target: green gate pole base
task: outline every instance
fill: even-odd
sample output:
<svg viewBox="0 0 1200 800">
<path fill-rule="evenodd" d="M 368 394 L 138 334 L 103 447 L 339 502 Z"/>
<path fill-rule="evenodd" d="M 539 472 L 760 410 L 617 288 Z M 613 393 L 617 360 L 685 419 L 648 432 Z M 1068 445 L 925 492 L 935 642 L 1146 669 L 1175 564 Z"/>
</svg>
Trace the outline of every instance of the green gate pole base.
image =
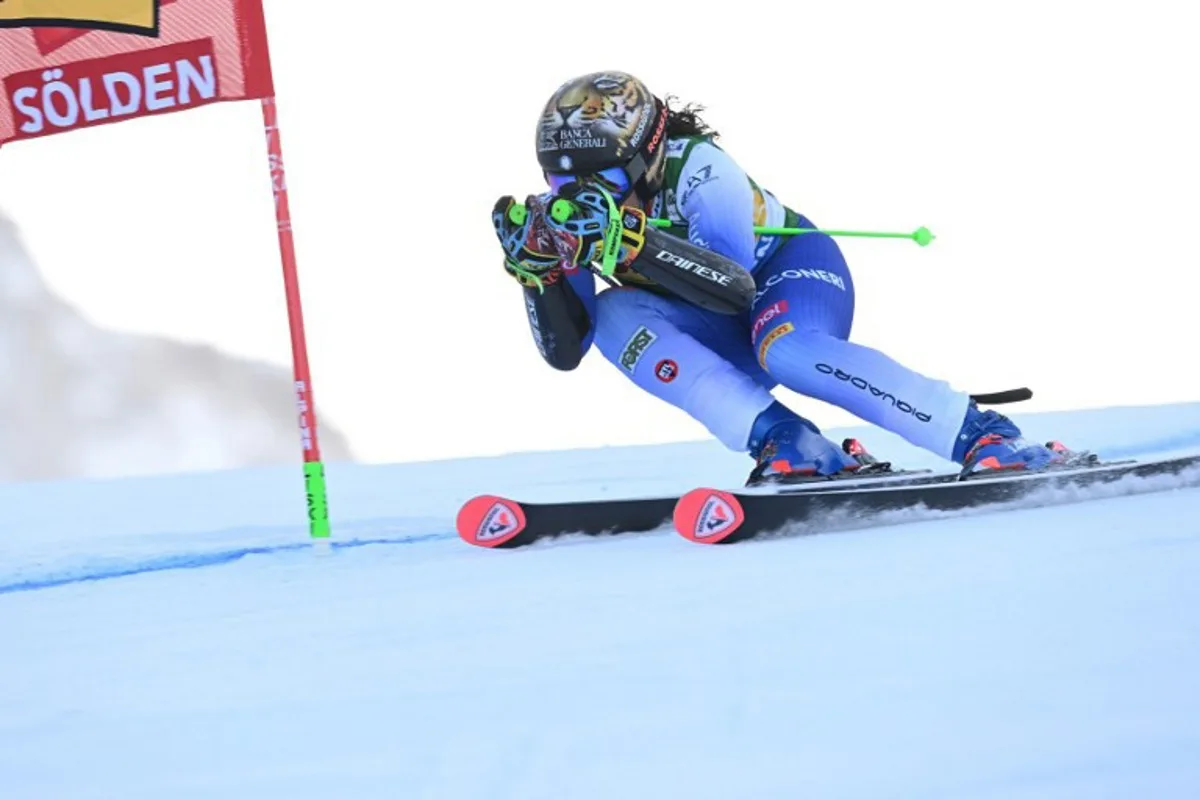
<svg viewBox="0 0 1200 800">
<path fill-rule="evenodd" d="M 331 529 L 328 512 L 327 494 L 323 463 L 319 461 L 304 462 L 304 470 L 310 531 L 310 537 L 314 544 L 321 544 L 327 547 L 330 543 Z"/>
</svg>

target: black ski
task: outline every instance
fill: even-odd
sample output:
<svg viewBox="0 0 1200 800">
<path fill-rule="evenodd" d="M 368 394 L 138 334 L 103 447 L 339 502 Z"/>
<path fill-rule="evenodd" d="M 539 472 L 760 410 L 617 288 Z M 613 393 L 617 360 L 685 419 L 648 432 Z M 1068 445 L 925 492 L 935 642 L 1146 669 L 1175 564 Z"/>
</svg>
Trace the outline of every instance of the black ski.
<svg viewBox="0 0 1200 800">
<path fill-rule="evenodd" d="M 482 495 L 472 499 L 463 505 L 457 516 L 456 525 L 460 537 L 469 544 L 490 548 L 514 548 L 529 545 L 539 540 L 569 534 L 601 535 L 606 534 L 644 532 L 670 525 L 678 496 L 672 496 L 550 503 L 530 503 L 492 495 Z"/>
<path fill-rule="evenodd" d="M 680 495 L 550 503 L 533 503 L 492 495 L 482 495 L 473 498 L 462 506 L 457 516 L 456 527 L 461 538 L 468 543 L 487 548 L 513 548 L 528 545 L 541 539 L 570 534 L 597 535 L 651 531 L 671 524 Z M 911 485 L 917 482 L 951 479 L 955 476 L 934 474 L 931 470 L 893 470 L 890 463 L 875 460 L 856 439 L 845 439 L 842 448 L 859 462 L 858 471 L 826 476 L 799 474 L 763 479 L 755 469 L 745 485 L 769 485 L 779 492 L 791 494 L 806 491 L 850 491 L 868 485 Z"/>
<path fill-rule="evenodd" d="M 460 537 L 470 544 L 490 548 L 513 548 L 528 545 L 541 539 L 569 534 L 598 535 L 650 531 L 671 524 L 679 496 L 665 496 L 592 501 L 573 501 L 553 503 L 533 503 L 492 495 L 480 495 L 466 502 L 457 515 L 456 526 Z M 764 464 L 752 471 L 745 486 L 770 486 L 781 496 L 810 491 L 851 492 L 866 486 L 914 486 L 956 481 L 958 473 L 935 473 L 931 470 L 893 470 L 890 463 L 877 461 L 854 439 L 845 439 L 841 447 L 859 462 L 859 470 L 830 476 L 798 475 L 763 477 Z M 1026 387 L 997 392 L 972 394 L 972 399 L 979 404 L 1000 404 L 1021 402 L 1032 397 L 1032 391 Z"/>
<path fill-rule="evenodd" d="M 1051 496 L 1055 489 L 1082 488 L 1121 481 L 1178 475 L 1177 481 L 1130 484 L 1128 493 L 1141 493 L 1187 486 L 1200 486 L 1200 454 L 1185 457 L 1148 461 L 1100 463 L 1035 472 L 1002 472 L 978 474 L 964 478 L 948 475 L 914 478 L 908 484 L 853 487 L 849 489 L 759 493 L 749 490 L 733 492 L 705 488 L 694 490 L 680 499 L 673 518 L 677 533 L 692 541 L 707 544 L 729 544 L 795 528 L 815 532 L 848 519 L 855 527 L 876 520 L 882 513 L 915 509 L 950 511 L 981 507 L 1056 505 L 1102 497 L 1106 494 Z"/>
<path fill-rule="evenodd" d="M 856 439 L 847 438 L 841 448 L 858 462 L 856 469 L 825 477 L 800 473 L 764 475 L 762 464 L 751 472 L 742 490 L 697 489 L 682 495 L 543 503 L 531 503 L 493 495 L 476 496 L 461 507 L 456 522 L 460 537 L 468 543 L 487 548 L 517 548 L 544 539 L 570 534 L 599 535 L 653 531 L 673 523 L 676 531 L 689 540 L 704 544 L 733 543 L 796 526 L 819 530 L 850 520 L 852 526 L 875 520 L 884 512 L 921 508 L 950 511 L 1036 499 L 1041 506 L 1069 502 L 1068 498 L 1036 498 L 1036 493 L 1070 486 L 1079 488 L 1121 480 L 1176 475 L 1189 470 L 1188 485 L 1200 485 L 1200 455 L 1143 462 L 1135 460 L 1101 462 L 1094 454 L 1073 452 L 1053 440 L 1045 445 L 1063 455 L 1066 462 L 1043 472 L 896 470 L 872 456 Z M 1153 491 L 1177 484 L 1135 487 L 1135 491 Z"/>
</svg>

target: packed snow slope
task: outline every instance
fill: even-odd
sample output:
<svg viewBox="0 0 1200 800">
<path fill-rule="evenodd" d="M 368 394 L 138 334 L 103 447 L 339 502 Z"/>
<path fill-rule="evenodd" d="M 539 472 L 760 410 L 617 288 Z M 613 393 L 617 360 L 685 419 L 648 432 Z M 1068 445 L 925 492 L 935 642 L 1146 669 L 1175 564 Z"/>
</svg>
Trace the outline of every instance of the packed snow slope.
<svg viewBox="0 0 1200 800">
<path fill-rule="evenodd" d="M 336 547 L 323 557 L 307 547 L 300 469 L 271 469 L 132 480 L 0 485 L 0 798 L 29 798 L 655 798 L 1194 798 L 1200 788 L 1200 489 L 1183 489 L 1052 507 L 908 521 L 901 524 L 719 547 L 694 546 L 668 530 L 624 537 L 572 537 L 511 552 L 465 546 L 452 531 L 456 506 L 475 493 L 494 492 L 538 500 L 678 492 L 698 484 L 737 486 L 746 461 L 708 442 L 392 466 L 332 465 L 328 471 Z M 1017 416 L 1033 438 L 1056 438 L 1115 457 L 1200 450 L 1200 404 Z M 853 429 L 876 454 L 903 465 L 946 466 L 885 433 Z"/>
</svg>

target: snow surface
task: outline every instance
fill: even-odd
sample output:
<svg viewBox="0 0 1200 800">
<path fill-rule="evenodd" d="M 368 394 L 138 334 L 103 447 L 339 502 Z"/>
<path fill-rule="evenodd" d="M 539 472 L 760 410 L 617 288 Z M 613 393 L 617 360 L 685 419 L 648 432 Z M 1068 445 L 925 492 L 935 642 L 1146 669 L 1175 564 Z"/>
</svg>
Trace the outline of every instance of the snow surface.
<svg viewBox="0 0 1200 800">
<path fill-rule="evenodd" d="M 336 547 L 322 556 L 307 545 L 300 469 L 264 469 L 139 479 L 0 485 L 0 798 L 1193 798 L 1200 789 L 1200 488 L 1166 492 L 719 547 L 692 545 L 668 530 L 613 538 L 572 537 L 511 552 L 465 546 L 451 528 L 458 504 L 476 493 L 495 492 L 536 500 L 677 492 L 698 484 L 737 486 L 748 469 L 744 459 L 711 442 L 389 466 L 330 465 L 329 478 Z M 1056 437 L 1114 458 L 1200 450 L 1200 404 L 1016 416 L 1032 437 Z M 888 434 L 853 428 L 875 454 L 906 465 L 947 466 Z"/>
</svg>

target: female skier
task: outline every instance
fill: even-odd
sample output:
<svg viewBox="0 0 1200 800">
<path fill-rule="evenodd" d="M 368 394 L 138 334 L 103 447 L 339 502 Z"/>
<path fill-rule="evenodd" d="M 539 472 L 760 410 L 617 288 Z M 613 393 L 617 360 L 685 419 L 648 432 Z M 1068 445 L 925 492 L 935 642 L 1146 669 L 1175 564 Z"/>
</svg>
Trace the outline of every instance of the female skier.
<svg viewBox="0 0 1200 800">
<path fill-rule="evenodd" d="M 1065 453 L 1024 440 L 1018 427 L 1002 414 L 978 409 L 967 393 L 913 371 L 880 352 L 848 341 L 854 310 L 854 282 L 838 245 L 827 234 L 755 235 L 754 226 L 816 227 L 750 178 L 724 150 L 691 105 L 679 111 L 653 95 L 639 79 L 622 72 L 599 72 L 572 79 L 558 88 L 546 104 L 537 129 L 537 156 L 550 190 L 520 203 L 505 195 L 494 205 L 493 223 L 505 253 L 505 270 L 521 283 L 533 337 L 544 359 L 556 369 L 573 370 L 592 345 L 640 388 L 693 416 L 726 446 L 755 458 L 754 479 L 833 474 L 858 468 L 859 462 L 770 393 L 778 385 L 834 405 L 972 471 L 983 469 L 1041 469 L 1066 459 Z M 611 198 L 620 213 L 624 233 L 611 287 L 597 294 L 592 265 L 601 263 Z M 669 229 L 646 224 L 647 217 L 670 220 Z"/>
</svg>

